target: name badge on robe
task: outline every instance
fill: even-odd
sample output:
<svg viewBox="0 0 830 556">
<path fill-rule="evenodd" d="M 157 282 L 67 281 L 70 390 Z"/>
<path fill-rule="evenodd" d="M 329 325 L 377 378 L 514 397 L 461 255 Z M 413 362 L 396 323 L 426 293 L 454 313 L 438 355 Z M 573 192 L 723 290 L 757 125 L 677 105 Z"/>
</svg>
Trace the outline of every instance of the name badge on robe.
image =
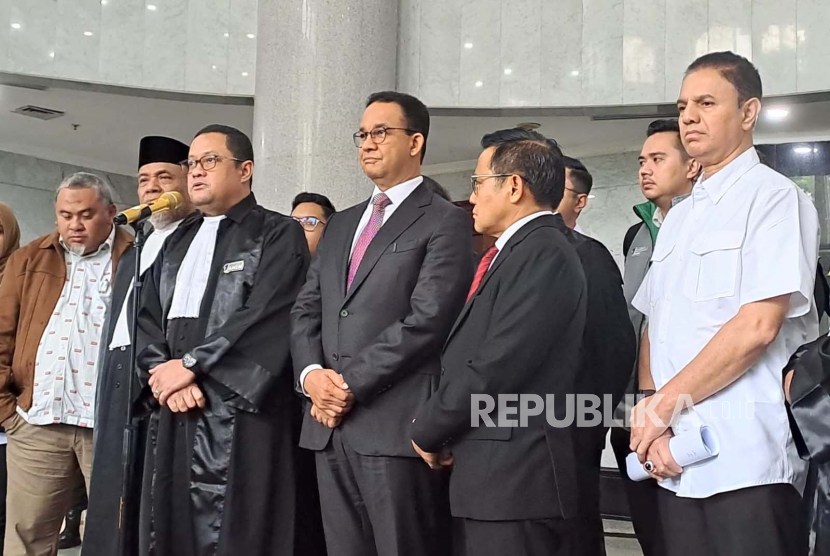
<svg viewBox="0 0 830 556">
<path fill-rule="evenodd" d="M 234 272 L 242 271 L 244 268 L 244 261 L 235 261 L 237 262 L 226 263 L 223 268 L 223 273 L 228 274 Z"/>
</svg>

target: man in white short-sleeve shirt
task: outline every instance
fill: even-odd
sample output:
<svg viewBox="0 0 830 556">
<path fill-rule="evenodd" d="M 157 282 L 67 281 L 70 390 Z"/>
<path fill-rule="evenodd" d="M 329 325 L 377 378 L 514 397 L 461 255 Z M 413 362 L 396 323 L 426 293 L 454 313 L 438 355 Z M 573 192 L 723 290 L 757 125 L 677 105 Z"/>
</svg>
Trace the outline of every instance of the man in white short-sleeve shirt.
<svg viewBox="0 0 830 556">
<path fill-rule="evenodd" d="M 761 163 L 753 146 L 752 132 L 761 108 L 761 81 L 756 69 L 743 57 L 728 52 L 705 55 L 688 67 L 678 102 L 681 136 L 685 148 L 705 169 L 688 199 L 675 206 L 663 224 L 652 258 L 652 268 L 632 304 L 649 318 L 641 347 L 640 384 L 642 389 L 654 388 L 661 397 L 652 407 L 664 425 L 640 417 L 652 399 L 643 400 L 633 411 L 631 446 L 642 460 L 656 465 L 652 476 L 662 482 L 658 503 L 669 556 L 710 554 L 794 556 L 807 553 L 807 541 L 800 494 L 806 468 L 796 453 L 788 423 L 782 386 L 782 370 L 795 349 L 818 336 L 818 319 L 812 295 L 818 254 L 819 230 L 817 213 L 810 199 L 788 179 Z M 719 443 L 719 454 L 713 459 L 680 469 L 668 449 L 671 435 L 696 434 L 703 425 L 713 431 Z M 680 396 L 689 396 L 695 407 L 676 411 Z"/>
</svg>

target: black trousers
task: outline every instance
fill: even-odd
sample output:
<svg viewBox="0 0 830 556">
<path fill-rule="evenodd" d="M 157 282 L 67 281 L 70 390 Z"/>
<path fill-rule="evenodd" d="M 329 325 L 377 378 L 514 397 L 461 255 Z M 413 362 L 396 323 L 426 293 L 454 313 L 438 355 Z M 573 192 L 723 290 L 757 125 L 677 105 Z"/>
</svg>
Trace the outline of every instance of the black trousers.
<svg viewBox="0 0 830 556">
<path fill-rule="evenodd" d="M 606 556 L 603 525 L 600 510 L 600 481 L 601 457 L 605 444 L 606 426 L 576 428 L 574 438 L 578 464 L 577 473 L 579 492 L 579 513 L 573 525 L 577 528 L 579 541 L 573 556 Z"/>
<path fill-rule="evenodd" d="M 746 488 L 701 499 L 682 498 L 667 489 L 660 488 L 658 500 L 666 541 L 666 556 L 806 556 L 808 552 L 808 534 L 801 496 L 793 486 L 788 484 L 774 484 Z"/>
<path fill-rule="evenodd" d="M 451 528 L 447 487 L 449 476 L 446 471 L 430 469 L 420 458 L 404 457 L 364 456 L 352 450 L 340 429 L 335 429 L 328 447 L 316 453 L 317 473 L 323 524 L 328 556 L 446 556 L 450 554 Z"/>
<path fill-rule="evenodd" d="M 453 518 L 453 556 L 572 556 L 579 553 L 578 548 L 582 540 L 578 536 L 578 530 L 575 526 L 577 520 L 549 519 L 511 521 L 483 521 L 461 518 Z"/>
<path fill-rule="evenodd" d="M 633 481 L 627 476 L 625 459 L 630 452 L 630 432 L 620 427 L 612 427 L 610 439 L 620 473 L 624 483 L 633 525 L 638 541 L 642 549 L 644 556 L 666 556 L 663 529 L 658 508 L 658 492 L 664 489 L 658 486 L 657 482 L 651 479 L 639 482 Z"/>
</svg>

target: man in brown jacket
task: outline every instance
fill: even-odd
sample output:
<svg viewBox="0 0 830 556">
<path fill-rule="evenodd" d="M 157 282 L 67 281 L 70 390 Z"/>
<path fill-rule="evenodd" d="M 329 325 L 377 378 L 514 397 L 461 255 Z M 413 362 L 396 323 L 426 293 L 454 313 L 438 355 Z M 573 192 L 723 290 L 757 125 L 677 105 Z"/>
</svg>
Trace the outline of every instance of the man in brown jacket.
<svg viewBox="0 0 830 556">
<path fill-rule="evenodd" d="M 61 522 L 67 509 L 79 468 L 88 483 L 92 465 L 92 432 L 99 343 L 112 292 L 111 284 L 118 259 L 130 244 L 131 236 L 111 224 L 116 211 L 110 185 L 94 174 L 78 173 L 66 178 L 58 188 L 55 202 L 57 230 L 25 246 L 10 256 L 0 288 L 0 420 L 8 435 L 7 463 L 8 467 L 7 522 L 5 537 L 5 556 L 15 556 L 56 554 Z"/>
</svg>

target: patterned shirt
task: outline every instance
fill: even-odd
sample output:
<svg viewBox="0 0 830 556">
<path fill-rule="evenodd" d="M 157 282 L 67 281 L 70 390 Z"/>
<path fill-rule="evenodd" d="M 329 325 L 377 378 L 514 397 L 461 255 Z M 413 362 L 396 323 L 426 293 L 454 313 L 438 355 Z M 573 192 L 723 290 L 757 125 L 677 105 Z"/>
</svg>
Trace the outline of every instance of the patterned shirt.
<svg viewBox="0 0 830 556">
<path fill-rule="evenodd" d="M 93 428 L 99 349 L 105 317 L 111 301 L 112 253 L 115 228 L 96 252 L 83 256 L 76 255 L 67 249 L 62 238 L 60 242 L 65 251 L 66 279 L 62 292 L 39 344 L 36 360 L 32 406 L 27 414 L 18 406 L 17 411 L 27 422 L 34 425 L 64 424 Z"/>
</svg>

